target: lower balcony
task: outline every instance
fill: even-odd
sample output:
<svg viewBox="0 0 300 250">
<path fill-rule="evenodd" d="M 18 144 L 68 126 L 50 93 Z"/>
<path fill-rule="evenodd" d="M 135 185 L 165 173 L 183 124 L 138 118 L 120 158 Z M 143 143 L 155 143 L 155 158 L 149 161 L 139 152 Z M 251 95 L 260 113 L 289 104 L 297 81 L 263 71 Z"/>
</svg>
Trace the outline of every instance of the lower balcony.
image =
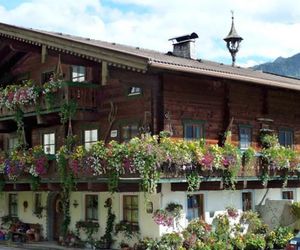
<svg viewBox="0 0 300 250">
<path fill-rule="evenodd" d="M 93 145 L 88 151 L 81 146 L 76 146 L 70 151 L 65 145 L 56 152 L 56 159 L 49 160 L 47 155 L 43 153 L 42 147 L 37 146 L 30 150 L 14 152 L 10 157 L 2 157 L 0 163 L 0 173 L 2 173 L 2 181 L 6 183 L 32 183 L 36 181 L 49 185 L 43 188 L 58 188 L 63 185 L 70 184 L 89 190 L 96 185 L 102 190 L 108 190 L 112 192 L 119 191 L 121 186 L 125 183 L 134 183 L 139 185 L 142 191 L 149 193 L 157 192 L 160 183 L 170 183 L 172 190 L 196 191 L 200 189 L 209 190 L 232 189 L 251 189 L 271 187 L 285 187 L 298 186 L 300 171 L 300 160 L 299 153 L 289 148 L 281 147 L 277 145 L 268 149 L 262 149 L 260 154 L 255 153 L 252 148 L 242 154 L 234 145 L 226 144 L 223 148 L 216 145 L 207 145 L 202 142 L 181 141 L 168 138 L 160 138 L 159 142 L 157 136 L 145 136 L 140 139 L 136 137 L 127 143 L 112 142 L 107 145 L 100 141 Z"/>
</svg>

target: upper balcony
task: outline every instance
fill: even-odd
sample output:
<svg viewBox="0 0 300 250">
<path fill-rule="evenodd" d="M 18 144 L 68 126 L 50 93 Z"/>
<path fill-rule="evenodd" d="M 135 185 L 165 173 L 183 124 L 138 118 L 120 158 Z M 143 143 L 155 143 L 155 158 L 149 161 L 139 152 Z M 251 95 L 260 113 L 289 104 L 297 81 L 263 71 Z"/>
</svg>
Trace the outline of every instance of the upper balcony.
<svg viewBox="0 0 300 250">
<path fill-rule="evenodd" d="M 55 87 L 45 88 L 45 85 L 42 87 L 17 86 L 13 84 L 13 88 L 7 87 L 1 91 L 2 96 L 0 98 L 0 121 L 9 121 L 14 119 L 16 112 L 16 108 L 20 108 L 22 111 L 25 118 L 35 117 L 37 115 L 45 115 L 56 114 L 60 111 L 63 104 L 68 102 L 71 100 L 75 101 L 77 105 L 77 116 L 73 119 L 85 119 L 89 120 L 86 116 L 94 117 L 99 103 L 100 86 L 96 84 L 77 82 L 70 82 L 62 81 Z"/>
</svg>

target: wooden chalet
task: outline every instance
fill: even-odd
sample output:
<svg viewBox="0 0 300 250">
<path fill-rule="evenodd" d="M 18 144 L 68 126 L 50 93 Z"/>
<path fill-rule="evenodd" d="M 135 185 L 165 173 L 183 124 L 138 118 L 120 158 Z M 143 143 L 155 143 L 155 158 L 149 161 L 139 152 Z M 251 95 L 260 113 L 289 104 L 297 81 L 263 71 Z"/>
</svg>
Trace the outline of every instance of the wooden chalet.
<svg viewBox="0 0 300 250">
<path fill-rule="evenodd" d="M 88 148 L 98 140 L 125 142 L 145 131 L 156 135 L 165 130 L 169 131 L 174 139 L 205 139 L 207 144 L 222 144 L 225 132 L 231 131 L 231 143 L 244 150 L 251 146 L 260 151 L 259 137 L 262 130 L 272 131 L 279 136 L 280 144 L 300 150 L 300 84 L 299 80 L 198 59 L 184 53 L 180 54 L 178 43 L 174 43 L 174 51 L 165 53 L 58 33 L 24 28 L 0 23 L 0 82 L 3 91 L 11 84 L 19 85 L 31 79 L 36 86 L 44 86 L 54 75 L 59 77 L 61 86 L 53 91 L 51 98 L 47 99 L 45 93 L 40 95 L 33 104 L 27 104 L 22 107 L 22 116 L 23 128 L 21 132 L 25 139 L 27 149 L 41 145 L 49 160 L 49 167 L 46 174 L 41 177 L 39 185 L 36 190 L 32 190 L 32 183 L 28 173 L 13 180 L 6 177 L 6 162 L 3 157 L 1 181 L 3 193 L 0 204 L 0 216 L 10 215 L 28 223 L 38 223 L 42 225 L 44 238 L 48 240 L 58 239 L 60 235 L 61 223 L 64 217 L 61 192 L 63 183 L 59 175 L 55 154 L 64 145 L 71 126 L 72 134 L 77 136 L 77 144 Z M 108 188 L 107 178 L 99 176 L 81 175 L 77 177 L 76 186 L 69 196 L 69 211 L 71 220 L 69 228 L 75 230 L 77 222 L 91 220 L 100 224 L 97 239 L 105 233 L 107 210 L 104 206 L 106 199 L 111 198 L 113 210 L 116 216 L 116 223 L 123 221 L 133 224 L 138 224 L 141 236 L 160 237 L 167 229 L 154 223 L 153 218 L 153 211 L 164 207 L 170 202 L 180 203 L 188 220 L 195 217 L 203 217 L 209 222 L 218 211 L 224 210 L 226 206 L 232 205 L 240 210 L 251 209 L 261 202 L 265 194 L 266 187 L 272 190 L 265 196 L 270 199 L 287 199 L 300 200 L 299 181 L 296 175 L 290 176 L 284 188 L 280 176 L 272 176 L 265 187 L 258 176 L 255 172 L 250 176 L 239 175 L 234 190 L 226 190 L 220 176 L 203 179 L 198 190 L 190 191 L 185 178 L 166 176 L 158 181 L 155 193 L 146 198 L 141 190 L 138 176 L 128 176 L 120 178 L 116 192 L 112 194 Z M 19 138 L 16 110 L 2 103 L 0 110 L 0 144 L 3 151 L 11 152 L 18 146 Z M 76 112 L 66 123 L 61 122 L 61 108 L 72 101 L 76 101 Z M 186 39 L 184 44 L 179 40 L 183 50 L 186 44 L 191 45 L 194 39 Z M 36 216 L 37 208 L 43 208 L 40 216 Z"/>
</svg>

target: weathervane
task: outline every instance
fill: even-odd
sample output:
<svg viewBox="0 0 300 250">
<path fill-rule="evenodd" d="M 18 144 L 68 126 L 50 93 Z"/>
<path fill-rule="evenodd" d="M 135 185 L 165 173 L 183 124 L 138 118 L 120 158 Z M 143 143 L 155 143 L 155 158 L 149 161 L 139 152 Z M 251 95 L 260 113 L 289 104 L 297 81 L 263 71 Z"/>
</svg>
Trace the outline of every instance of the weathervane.
<svg viewBox="0 0 300 250">
<path fill-rule="evenodd" d="M 238 35 L 235 28 L 234 23 L 234 13 L 231 9 L 232 17 L 232 22 L 231 29 L 228 35 L 224 39 L 224 40 L 226 43 L 228 49 L 232 57 L 232 66 L 235 66 L 236 56 L 237 51 L 238 53 L 240 42 L 244 39 Z"/>
</svg>

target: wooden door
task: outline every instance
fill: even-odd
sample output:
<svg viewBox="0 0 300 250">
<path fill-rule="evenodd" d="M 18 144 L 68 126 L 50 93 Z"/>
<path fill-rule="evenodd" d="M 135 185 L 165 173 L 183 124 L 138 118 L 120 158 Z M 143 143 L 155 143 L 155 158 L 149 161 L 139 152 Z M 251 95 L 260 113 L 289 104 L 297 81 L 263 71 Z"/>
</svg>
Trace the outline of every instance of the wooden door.
<svg viewBox="0 0 300 250">
<path fill-rule="evenodd" d="M 53 201 L 53 209 L 54 213 L 53 220 L 53 236 L 54 240 L 58 240 L 60 235 L 61 235 L 61 231 L 63 219 L 63 209 L 62 202 L 60 194 L 57 194 Z"/>
</svg>

